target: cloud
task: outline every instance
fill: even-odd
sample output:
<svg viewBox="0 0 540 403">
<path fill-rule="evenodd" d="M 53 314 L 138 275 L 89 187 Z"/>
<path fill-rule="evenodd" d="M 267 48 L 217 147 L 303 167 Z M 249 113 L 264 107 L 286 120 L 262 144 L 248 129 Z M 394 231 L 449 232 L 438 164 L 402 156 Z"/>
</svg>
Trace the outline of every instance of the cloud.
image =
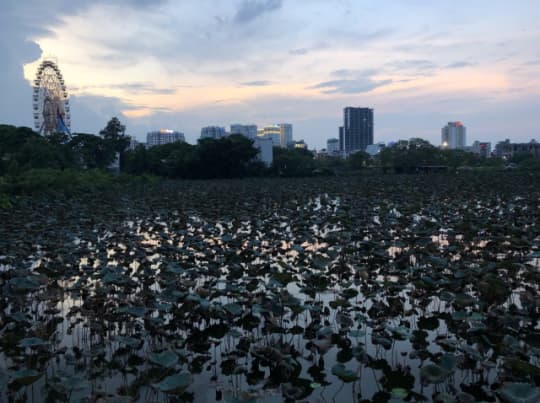
<svg viewBox="0 0 540 403">
<path fill-rule="evenodd" d="M 126 121 L 122 111 L 131 108 L 119 98 L 89 95 L 74 95 L 69 98 L 71 114 L 71 131 L 75 133 L 97 133 L 100 129 L 104 127 L 110 118 L 117 115 L 122 121 Z"/>
<path fill-rule="evenodd" d="M 338 126 L 346 102 L 365 102 L 377 109 L 377 138 L 382 132 L 394 137 L 421 128 L 419 134 L 439 133 L 441 125 L 453 116 L 459 117 L 482 104 L 488 110 L 496 102 L 512 102 L 520 97 L 540 93 L 540 82 L 532 70 L 540 64 L 537 44 L 540 32 L 533 21 L 539 8 L 525 2 L 511 6 L 521 9 L 502 31 L 491 30 L 482 24 L 498 26 L 495 12 L 485 17 L 485 7 L 471 7 L 467 16 L 480 22 L 468 25 L 466 33 L 453 24 L 440 4 L 425 5 L 423 0 L 397 7 L 371 6 L 348 0 L 327 1 L 237 0 L 231 1 L 209 0 L 187 1 L 151 0 L 27 0 L 3 0 L 0 13 L 2 68 L 0 79 L 0 123 L 32 125 L 31 83 L 24 79 L 22 65 L 40 57 L 42 52 L 56 55 L 72 97 L 72 120 L 75 130 L 98 132 L 115 113 L 125 121 L 131 133 L 142 135 L 148 130 L 168 126 L 198 136 L 201 126 L 214 123 L 222 125 L 235 121 L 263 124 L 287 120 L 295 125 L 295 137 L 303 138 L 311 145 L 324 144 L 324 137 L 335 137 L 331 122 Z M 529 137 L 537 135 L 536 124 L 525 104 L 520 104 L 521 117 L 517 108 L 510 123 L 517 127 L 513 130 Z M 478 76 L 498 76 L 478 89 L 463 64 L 473 54 Z M 396 126 L 382 114 L 390 108 L 396 111 Z M 480 120 L 470 128 L 476 132 L 492 123 Z M 448 99 L 459 92 L 459 101 L 437 104 L 436 99 Z M 406 130 L 399 125 L 405 114 L 413 115 Z M 392 92 L 372 90 L 390 83 L 396 84 Z M 490 94 L 491 101 L 477 102 L 476 93 Z M 429 110 L 428 120 L 414 112 L 414 108 Z M 458 78 L 455 88 L 447 84 L 449 75 Z M 511 44 L 512 52 L 497 47 L 497 43 Z M 320 117 L 327 120 L 322 130 L 315 121 Z M 504 63 L 493 63 L 497 55 L 506 56 Z M 25 71 L 31 79 L 33 67 L 27 66 Z M 511 71 L 516 65 L 521 69 L 521 76 Z M 522 94 L 511 94 L 515 88 L 523 88 Z M 462 87 L 471 89 L 464 96 Z M 414 84 L 398 85 L 413 80 Z"/>
<path fill-rule="evenodd" d="M 236 14 L 234 17 L 234 22 L 241 24 L 247 23 L 253 20 L 266 13 L 277 10 L 281 8 L 282 0 L 244 0 L 236 12 Z"/>
<path fill-rule="evenodd" d="M 363 69 L 359 70 L 353 69 L 337 69 L 339 70 L 335 70 L 330 73 L 332 76 L 348 78 L 357 77 L 371 76 L 377 73 L 377 69 Z"/>
<path fill-rule="evenodd" d="M 367 78 L 361 78 L 357 79 L 353 79 L 333 80 L 320 83 L 309 88 L 312 89 L 325 89 L 322 93 L 328 94 L 341 93 L 345 94 L 362 93 L 368 92 L 374 89 L 391 83 L 393 80 L 374 80 Z"/>
<path fill-rule="evenodd" d="M 263 14 L 274 11 L 282 7 L 282 0 L 244 0 L 238 9 L 234 18 L 234 22 L 242 24 L 243 23 L 247 23 L 257 18 Z"/>
<path fill-rule="evenodd" d="M 294 55 L 303 55 L 307 54 L 310 50 L 307 48 L 299 48 L 297 49 L 293 49 L 289 51 L 289 54 Z"/>
<path fill-rule="evenodd" d="M 310 89 L 323 89 L 323 94 L 335 94 L 339 93 L 344 94 L 348 94 L 365 93 L 393 82 L 391 79 L 377 80 L 370 78 L 378 73 L 378 69 L 369 68 L 364 69 L 339 69 L 331 71 L 330 75 L 337 78 L 337 79 L 325 81 L 310 87 Z"/>
<path fill-rule="evenodd" d="M 424 59 L 414 59 L 410 60 L 402 60 L 389 63 L 386 65 L 399 70 L 407 69 L 424 70 L 428 70 L 433 69 L 437 67 L 435 63 L 430 60 Z"/>
<path fill-rule="evenodd" d="M 151 83 L 145 82 L 133 82 L 129 83 L 116 84 L 108 86 L 108 88 L 125 90 L 133 94 L 162 94 L 167 95 L 176 93 L 176 88 L 159 88 Z"/>
<path fill-rule="evenodd" d="M 439 66 L 432 61 L 427 59 L 407 59 L 405 60 L 399 60 L 387 63 L 383 65 L 381 70 L 387 72 L 395 74 L 403 75 L 407 75 L 428 76 L 433 75 Z"/>
<path fill-rule="evenodd" d="M 468 62 L 464 61 L 460 61 L 458 62 L 452 63 L 446 66 L 448 68 L 461 68 L 471 66 L 473 66 L 473 63 Z"/>
<path fill-rule="evenodd" d="M 258 81 L 254 81 L 244 82 L 240 84 L 243 86 L 256 86 L 254 87 L 263 86 L 267 86 L 271 84 L 272 84 L 272 82 L 267 80 L 260 80 Z"/>
<path fill-rule="evenodd" d="M 371 31 L 361 31 L 353 29 L 345 28 L 341 26 L 338 28 L 333 27 L 326 31 L 326 36 L 330 38 L 338 38 L 346 44 L 346 46 L 353 46 L 364 45 L 371 42 L 385 38 L 387 38 L 394 33 L 394 29 L 387 27 Z"/>
<path fill-rule="evenodd" d="M 316 43 L 308 46 L 304 46 L 296 48 L 291 49 L 288 53 L 291 55 L 298 56 L 305 55 L 312 52 L 320 50 L 329 49 L 327 48 L 335 47 L 335 43 L 331 45 L 326 41 L 320 41 Z"/>
</svg>

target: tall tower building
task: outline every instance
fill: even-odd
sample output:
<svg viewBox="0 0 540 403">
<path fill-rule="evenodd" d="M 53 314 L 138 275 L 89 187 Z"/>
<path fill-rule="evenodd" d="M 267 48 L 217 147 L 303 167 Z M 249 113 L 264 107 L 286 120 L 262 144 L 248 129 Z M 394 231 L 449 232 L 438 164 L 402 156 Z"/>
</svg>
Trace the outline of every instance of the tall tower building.
<svg viewBox="0 0 540 403">
<path fill-rule="evenodd" d="M 466 145 L 466 127 L 459 121 L 455 122 L 449 122 L 446 126 L 442 128 L 441 133 L 441 147 L 449 149 L 464 149 Z"/>
<path fill-rule="evenodd" d="M 293 142 L 293 128 L 292 124 L 284 123 L 282 123 L 278 125 L 280 129 L 280 146 L 283 147 L 287 147 L 289 143 Z"/>
<path fill-rule="evenodd" d="M 373 144 L 374 136 L 374 116 L 372 108 L 346 107 L 344 110 L 344 120 L 343 129 L 340 128 L 340 146 L 341 150 L 348 154 L 355 151 L 365 151 L 368 145 Z"/>
</svg>

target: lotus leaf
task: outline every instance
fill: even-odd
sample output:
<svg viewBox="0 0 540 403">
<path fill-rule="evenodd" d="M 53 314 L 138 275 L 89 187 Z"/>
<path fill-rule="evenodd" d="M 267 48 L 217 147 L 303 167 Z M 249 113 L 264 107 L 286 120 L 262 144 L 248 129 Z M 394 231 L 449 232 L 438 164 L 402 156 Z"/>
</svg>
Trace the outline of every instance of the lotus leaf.
<svg viewBox="0 0 540 403">
<path fill-rule="evenodd" d="M 356 338 L 363 337 L 366 335 L 366 331 L 357 329 L 353 329 L 349 331 L 349 336 Z"/>
<path fill-rule="evenodd" d="M 163 392 L 170 393 L 181 393 L 193 382 L 191 373 L 185 373 L 181 372 L 174 375 L 168 376 L 166 377 L 159 383 L 152 385 L 157 389 Z"/>
<path fill-rule="evenodd" d="M 224 305 L 223 308 L 232 315 L 235 316 L 239 316 L 242 312 L 243 311 L 242 306 L 237 303 L 231 303 Z"/>
<path fill-rule="evenodd" d="M 31 369 L 23 369 L 13 373 L 12 376 L 13 381 L 25 385 L 29 385 L 33 383 L 39 379 L 43 374 L 44 373 Z"/>
<path fill-rule="evenodd" d="M 440 367 L 442 368 L 449 373 L 453 372 L 456 368 L 457 364 L 457 360 L 455 356 L 452 354 L 447 353 L 442 356 L 439 363 Z"/>
<path fill-rule="evenodd" d="M 147 311 L 147 310 L 145 307 L 141 306 L 131 306 L 127 308 L 126 308 L 125 312 L 132 316 L 139 317 L 139 318 L 144 317 Z"/>
<path fill-rule="evenodd" d="M 73 376 L 62 380 L 62 384 L 66 389 L 70 391 L 77 390 L 84 390 L 91 389 L 92 385 L 89 381 L 79 376 Z"/>
<path fill-rule="evenodd" d="M 348 369 L 342 364 L 337 364 L 332 367 L 332 373 L 344 382 L 347 383 L 352 382 L 358 379 L 358 377 L 356 373 Z"/>
<path fill-rule="evenodd" d="M 0 369 L 0 390 L 2 390 L 7 386 L 8 380 L 9 379 L 8 375 L 4 370 Z"/>
<path fill-rule="evenodd" d="M 501 397 L 506 401 L 510 403 L 534 403 L 540 401 L 540 388 L 530 384 L 524 383 L 505 383 L 498 391 Z"/>
<path fill-rule="evenodd" d="M 39 288 L 40 284 L 33 276 L 26 276 L 24 277 L 16 277 L 9 280 L 9 283 L 14 290 L 18 292 L 24 292 L 33 291 Z"/>
<path fill-rule="evenodd" d="M 19 347 L 30 347 L 30 348 L 43 346 L 49 344 L 47 341 L 40 338 L 34 337 L 29 337 L 31 338 L 26 338 L 22 339 L 19 343 Z"/>
<path fill-rule="evenodd" d="M 400 388 L 393 388 L 391 391 L 392 397 L 398 399 L 405 399 L 409 394 L 409 393 L 406 389 Z"/>
<path fill-rule="evenodd" d="M 171 351 L 165 351 L 158 353 L 153 353 L 149 355 L 149 360 L 153 363 L 160 366 L 167 368 L 172 368 L 177 364 L 179 359 L 178 355 Z"/>
<path fill-rule="evenodd" d="M 427 364 L 422 367 L 420 372 L 422 379 L 430 383 L 438 384 L 444 382 L 448 376 L 448 372 L 439 365 L 431 364 Z"/>
<path fill-rule="evenodd" d="M 126 345 L 132 348 L 139 348 L 142 344 L 142 340 L 133 337 L 117 335 L 118 336 L 115 336 L 114 340 L 118 342 Z"/>
</svg>

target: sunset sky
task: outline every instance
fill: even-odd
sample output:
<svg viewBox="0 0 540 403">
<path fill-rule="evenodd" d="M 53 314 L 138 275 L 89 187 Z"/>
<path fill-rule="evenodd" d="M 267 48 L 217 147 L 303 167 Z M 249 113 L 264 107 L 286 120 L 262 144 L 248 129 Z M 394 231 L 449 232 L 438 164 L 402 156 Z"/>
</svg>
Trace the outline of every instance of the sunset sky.
<svg viewBox="0 0 540 403">
<path fill-rule="evenodd" d="M 32 126 L 31 81 L 42 56 L 56 57 L 70 94 L 73 131 L 96 133 L 115 115 L 128 126 L 128 133 L 143 141 L 148 130 L 166 128 L 184 131 L 189 142 L 195 142 L 203 125 L 228 126 L 232 123 L 293 123 L 295 139 L 304 139 L 311 148 L 323 148 L 327 138 L 337 136 L 344 106 L 365 106 L 375 108 L 375 141 L 387 141 L 419 136 L 439 145 L 441 129 L 448 121 L 461 120 L 467 127 L 469 144 L 476 140 L 495 142 L 509 137 L 517 142 L 540 138 L 540 0 L 397 1 L 325 0 L 230 0 L 164 1 L 142 0 L 75 1 L 3 0 L 0 7 L 2 66 L 0 108 L 0 123 Z"/>
</svg>

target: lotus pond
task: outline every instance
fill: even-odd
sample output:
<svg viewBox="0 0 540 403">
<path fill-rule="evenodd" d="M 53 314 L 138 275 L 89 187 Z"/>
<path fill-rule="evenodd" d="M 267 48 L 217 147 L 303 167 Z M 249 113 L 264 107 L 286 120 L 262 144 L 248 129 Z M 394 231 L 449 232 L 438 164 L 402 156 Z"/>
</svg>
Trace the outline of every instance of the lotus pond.
<svg viewBox="0 0 540 403">
<path fill-rule="evenodd" d="M 540 398 L 540 174 L 507 172 L 437 175 L 182 182 L 119 185 L 86 194 L 53 194 L 16 198 L 12 209 L 0 211 L 0 401 L 176 402 L 181 401 L 209 402 L 300 401 L 318 402 L 407 401 L 472 402 L 537 402 Z"/>
</svg>

